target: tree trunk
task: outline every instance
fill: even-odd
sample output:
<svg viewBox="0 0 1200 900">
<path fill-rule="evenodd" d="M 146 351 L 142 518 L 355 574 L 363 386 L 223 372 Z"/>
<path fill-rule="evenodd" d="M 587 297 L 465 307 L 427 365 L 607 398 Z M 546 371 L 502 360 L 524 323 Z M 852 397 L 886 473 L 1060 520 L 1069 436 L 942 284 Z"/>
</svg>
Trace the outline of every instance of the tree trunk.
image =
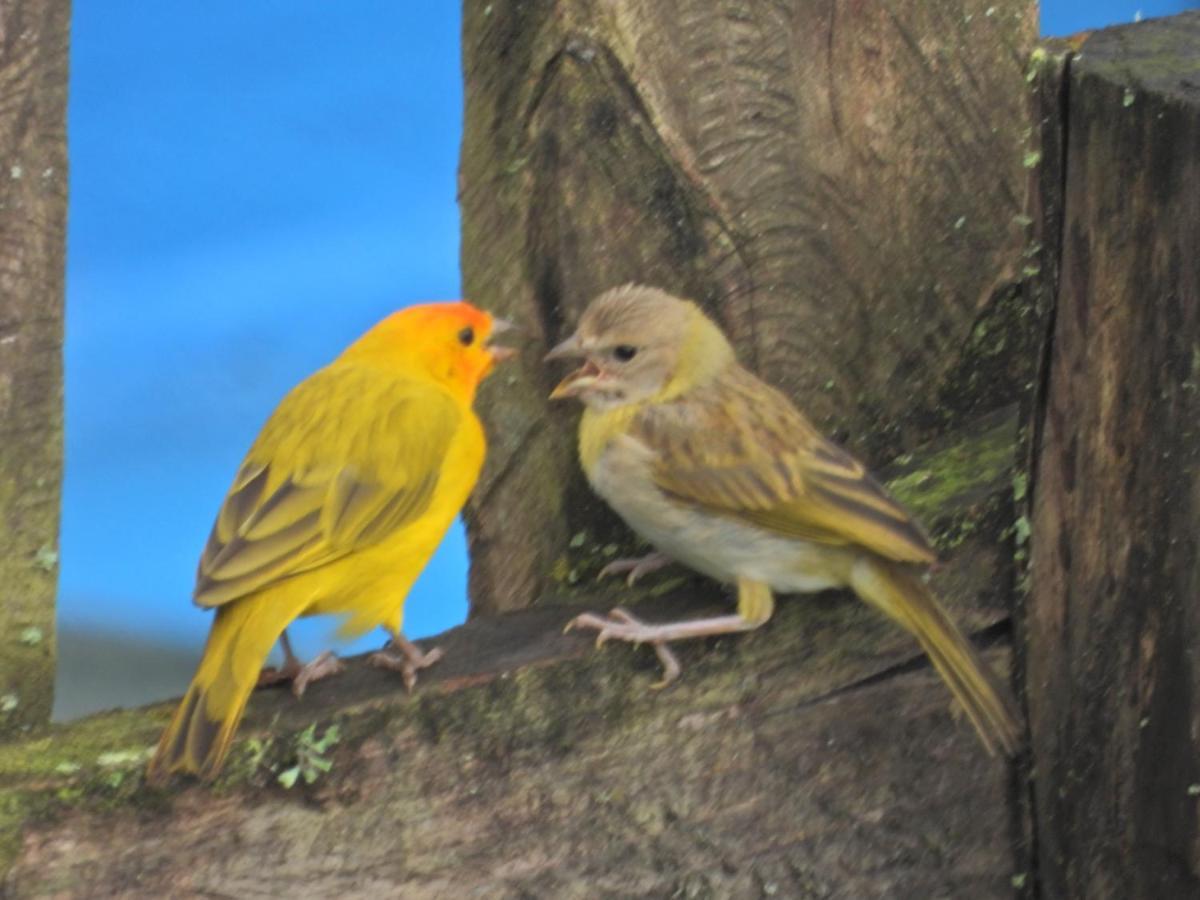
<svg viewBox="0 0 1200 900">
<path fill-rule="evenodd" d="M 0 205 L 0 646 L 0 736 L 13 734 L 48 721 L 53 700 L 55 599 L 62 450 L 62 364 L 64 261 L 67 175 L 65 132 L 69 4 L 55 0 L 7 0 L 0 7 Z"/>
<path fill-rule="evenodd" d="M 1037 849 L 1042 896 L 1058 898 L 1155 898 L 1200 896 L 1200 664 L 1195 655 L 1200 644 L 1200 292 L 1200 13 L 1094 33 L 1069 65 L 1066 86 L 1066 142 L 1061 275 L 1034 486 L 1032 589 L 1026 612 L 1025 679 L 1032 733 Z"/>
<path fill-rule="evenodd" d="M 527 325 L 536 339 L 519 369 L 487 386 L 483 405 L 493 443 L 482 486 L 468 510 L 473 613 L 517 608 L 595 569 L 595 549 L 632 540 L 582 483 L 573 452 L 574 411 L 546 405 L 555 375 L 539 362 L 544 347 L 565 336 L 588 300 L 604 289 L 635 279 L 700 301 L 727 329 L 745 362 L 791 396 L 821 425 L 877 466 L 954 423 L 1013 402 L 1031 380 L 1035 333 L 1016 296 L 1023 260 L 1024 66 L 1037 24 L 1032 0 L 918 0 L 853 4 L 822 0 L 617 0 L 604 4 L 567 0 L 492 3 L 467 2 L 463 34 L 467 108 L 460 177 L 466 295 Z"/>
</svg>

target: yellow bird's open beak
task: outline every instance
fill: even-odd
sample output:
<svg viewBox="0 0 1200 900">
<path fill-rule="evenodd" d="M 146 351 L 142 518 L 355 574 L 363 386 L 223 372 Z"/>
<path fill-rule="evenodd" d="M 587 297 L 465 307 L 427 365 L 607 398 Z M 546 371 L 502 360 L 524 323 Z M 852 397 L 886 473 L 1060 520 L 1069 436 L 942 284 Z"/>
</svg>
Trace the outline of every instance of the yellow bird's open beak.
<svg viewBox="0 0 1200 900">
<path fill-rule="evenodd" d="M 516 356 L 518 351 L 514 348 L 494 345 L 490 342 L 498 335 L 515 330 L 520 330 L 511 321 L 493 316 L 491 327 L 486 346 L 495 363 L 503 362 Z"/>
</svg>

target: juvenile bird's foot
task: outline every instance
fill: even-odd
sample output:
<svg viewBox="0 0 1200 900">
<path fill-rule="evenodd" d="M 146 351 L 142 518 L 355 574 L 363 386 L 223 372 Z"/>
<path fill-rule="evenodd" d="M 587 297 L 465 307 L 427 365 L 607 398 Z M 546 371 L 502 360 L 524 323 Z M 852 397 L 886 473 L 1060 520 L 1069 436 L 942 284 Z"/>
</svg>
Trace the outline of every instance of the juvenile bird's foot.
<svg viewBox="0 0 1200 900">
<path fill-rule="evenodd" d="M 396 633 L 384 649 L 368 657 L 368 662 L 374 666 L 400 672 L 407 690 L 411 692 L 416 684 L 418 671 L 428 667 L 439 661 L 444 655 L 442 648 L 434 648 L 428 651 L 424 651 L 401 634 Z"/>
<path fill-rule="evenodd" d="M 657 688 L 664 687 L 677 678 L 681 671 L 678 661 L 666 645 L 672 641 L 750 631 L 761 626 L 770 617 L 770 610 L 752 609 L 756 614 L 754 618 L 745 618 L 739 614 L 652 625 L 642 622 L 621 608 L 614 608 L 607 618 L 591 613 L 584 613 L 572 619 L 563 630 L 568 631 L 574 628 L 593 628 L 598 631 L 597 646 L 612 638 L 637 644 L 646 643 L 651 644 L 664 668 L 664 679 L 653 686 Z"/>
<path fill-rule="evenodd" d="M 616 575 L 628 573 L 626 582 L 631 588 L 639 578 L 665 567 L 673 562 L 671 558 L 659 552 L 652 552 L 644 556 L 635 558 L 623 558 L 614 560 L 603 567 L 597 575 L 597 580 Z"/>
<path fill-rule="evenodd" d="M 265 668 L 259 674 L 257 686 L 262 687 L 287 682 L 291 682 L 291 690 L 296 697 L 301 697 L 310 683 L 342 672 L 346 666 L 330 651 L 325 651 L 306 664 L 301 664 L 297 658 L 291 651 L 290 645 L 285 643 L 285 662 L 280 668 L 271 667 Z"/>
<path fill-rule="evenodd" d="M 575 617 L 566 625 L 564 632 L 577 628 L 595 628 L 598 632 L 596 643 L 597 648 L 610 638 L 635 643 L 651 643 L 663 669 L 663 678 L 651 686 L 655 689 L 662 689 L 677 679 L 682 670 L 678 659 L 668 646 L 665 639 L 655 638 L 657 627 L 643 623 L 626 610 L 618 607 L 611 610 L 608 617 L 585 613 Z"/>
</svg>

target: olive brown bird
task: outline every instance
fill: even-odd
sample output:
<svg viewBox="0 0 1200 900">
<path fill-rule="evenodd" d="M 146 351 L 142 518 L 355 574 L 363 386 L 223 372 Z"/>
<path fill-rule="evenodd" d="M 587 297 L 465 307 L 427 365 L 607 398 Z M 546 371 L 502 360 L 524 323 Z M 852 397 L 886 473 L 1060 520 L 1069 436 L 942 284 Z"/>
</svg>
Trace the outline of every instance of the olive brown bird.
<svg viewBox="0 0 1200 900">
<path fill-rule="evenodd" d="M 487 343 L 508 324 L 464 302 L 420 304 L 394 313 L 369 330 L 330 364 L 297 385 L 274 410 L 246 455 L 221 506 L 199 563 L 194 599 L 199 606 L 217 610 L 199 668 L 160 741 L 148 771 L 148 781 L 161 784 L 174 771 L 211 779 L 220 769 L 255 684 L 289 679 L 298 695 L 312 681 L 340 670 L 340 663 L 328 652 L 303 667 L 292 654 L 284 628 L 299 616 L 330 614 L 342 617 L 341 633 L 350 637 L 381 625 L 390 633 L 390 645 L 371 662 L 401 671 L 410 690 L 419 670 L 440 658 L 440 650 L 423 652 L 401 634 L 403 607 L 407 594 L 475 484 L 485 456 L 486 438 L 472 405 L 477 386 L 510 351 Z M 286 660 L 283 669 L 259 671 L 276 640 L 281 638 Z"/>
<path fill-rule="evenodd" d="M 578 398 L 585 406 L 578 433 L 579 460 L 592 487 L 628 524 L 659 551 L 643 559 L 617 561 L 601 574 L 628 571 L 630 581 L 672 559 L 737 588 L 737 614 L 659 624 L 644 623 L 619 607 L 605 617 L 585 612 L 567 626 L 598 630 L 598 644 L 610 639 L 653 644 L 665 668 L 664 685 L 679 674 L 679 663 L 667 646 L 671 641 L 752 630 L 764 624 L 773 612 L 775 592 L 809 592 L 845 587 L 915 636 L 991 752 L 1016 753 L 1022 738 L 1012 699 L 925 584 L 921 572 L 937 558 L 920 526 L 851 455 L 821 435 L 787 397 L 738 364 L 726 335 L 693 303 L 649 287 L 629 285 L 600 294 L 585 310 L 574 333 L 549 353 L 547 359 L 581 358 L 584 363 L 556 386 L 551 398 Z"/>
</svg>

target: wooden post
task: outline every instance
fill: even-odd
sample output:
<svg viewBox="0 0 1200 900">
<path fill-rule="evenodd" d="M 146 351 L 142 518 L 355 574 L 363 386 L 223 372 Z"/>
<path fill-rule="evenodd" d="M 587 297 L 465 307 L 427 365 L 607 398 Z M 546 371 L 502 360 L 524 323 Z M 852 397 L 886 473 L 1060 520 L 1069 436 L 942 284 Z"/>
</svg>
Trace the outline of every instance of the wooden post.
<svg viewBox="0 0 1200 900">
<path fill-rule="evenodd" d="M 1040 895 L 1050 898 L 1165 898 L 1200 896 L 1200 377 L 1200 13 L 1095 33 L 1070 63 L 1068 76 L 1063 239 L 1060 282 L 1034 488 L 1032 588 L 1026 613 L 1025 682 L 1033 738 L 1034 806 Z"/>
<path fill-rule="evenodd" d="M 58 0 L 7 0 L 0 7 L 0 737 L 48 721 L 53 698 L 55 601 L 62 450 L 62 339 L 67 169 L 65 132 L 69 4 Z"/>
<path fill-rule="evenodd" d="M 816 421 L 878 466 L 955 423 L 1013 402 L 1032 378 L 1032 322 L 1013 309 L 1023 261 L 1024 68 L 1037 23 L 1032 0 L 901 0 L 889 4 L 760 0 L 528 0 L 517 4 L 469 0 L 464 15 L 465 130 L 460 174 L 465 288 L 470 299 L 522 321 L 534 337 L 521 363 L 486 388 L 485 411 L 493 441 L 489 465 L 467 516 L 472 554 L 473 612 L 513 609 L 596 571 L 595 549 L 632 540 L 581 482 L 573 448 L 574 411 L 546 406 L 556 372 L 541 364 L 541 351 L 565 335 L 589 299 L 602 290 L 635 279 L 703 302 L 731 334 L 744 361 L 795 398 Z"/>
</svg>

